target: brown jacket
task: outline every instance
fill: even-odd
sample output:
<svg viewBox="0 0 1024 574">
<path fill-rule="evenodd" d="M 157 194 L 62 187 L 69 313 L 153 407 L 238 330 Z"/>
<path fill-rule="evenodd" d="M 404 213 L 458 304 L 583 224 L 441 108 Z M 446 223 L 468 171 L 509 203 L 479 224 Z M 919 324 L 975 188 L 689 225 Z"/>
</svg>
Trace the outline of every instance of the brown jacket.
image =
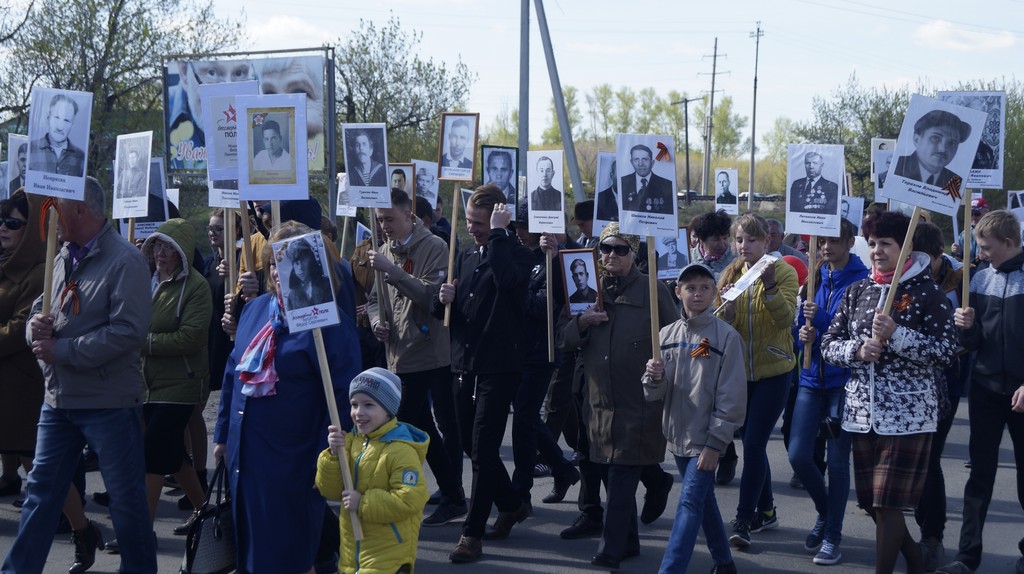
<svg viewBox="0 0 1024 574">
<path fill-rule="evenodd" d="M 40 238 L 39 215 L 40 202 L 38 196 L 28 195 L 29 206 L 28 223 L 22 240 L 8 260 L 0 265 L 0 452 L 33 452 L 35 448 L 36 430 L 44 393 L 43 375 L 25 337 L 26 324 L 33 301 L 43 292 L 46 243 Z"/>
</svg>

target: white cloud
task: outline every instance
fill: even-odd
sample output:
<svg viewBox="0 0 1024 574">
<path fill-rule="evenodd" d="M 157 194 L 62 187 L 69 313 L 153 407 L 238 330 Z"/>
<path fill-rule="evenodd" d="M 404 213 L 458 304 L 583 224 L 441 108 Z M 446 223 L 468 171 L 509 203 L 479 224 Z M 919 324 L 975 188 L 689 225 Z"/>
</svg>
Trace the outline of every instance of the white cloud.
<svg viewBox="0 0 1024 574">
<path fill-rule="evenodd" d="M 942 20 L 934 20 L 916 28 L 914 36 L 918 43 L 933 49 L 937 48 L 958 51 L 989 51 L 1000 50 L 1016 46 L 1018 42 L 1014 34 L 1008 31 L 988 32 L 980 32 L 959 27 L 952 23 Z"/>
<path fill-rule="evenodd" d="M 248 30 L 252 49 L 260 50 L 291 49 L 296 48 L 296 38 L 302 38 L 301 47 L 315 47 L 325 42 L 332 43 L 339 35 L 299 17 L 284 15 L 276 15 L 264 21 L 249 21 Z"/>
</svg>

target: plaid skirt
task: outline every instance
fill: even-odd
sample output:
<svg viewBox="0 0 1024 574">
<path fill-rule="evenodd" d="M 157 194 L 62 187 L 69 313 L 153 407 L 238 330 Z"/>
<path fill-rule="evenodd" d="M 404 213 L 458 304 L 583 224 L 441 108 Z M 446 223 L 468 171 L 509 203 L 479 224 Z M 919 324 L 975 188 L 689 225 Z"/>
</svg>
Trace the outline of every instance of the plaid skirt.
<svg viewBox="0 0 1024 574">
<path fill-rule="evenodd" d="M 874 507 L 903 509 L 916 507 L 925 483 L 933 433 L 922 433 L 903 435 L 879 435 L 872 431 L 866 433 L 852 433 L 855 487 L 859 507 L 868 510 Z"/>
</svg>

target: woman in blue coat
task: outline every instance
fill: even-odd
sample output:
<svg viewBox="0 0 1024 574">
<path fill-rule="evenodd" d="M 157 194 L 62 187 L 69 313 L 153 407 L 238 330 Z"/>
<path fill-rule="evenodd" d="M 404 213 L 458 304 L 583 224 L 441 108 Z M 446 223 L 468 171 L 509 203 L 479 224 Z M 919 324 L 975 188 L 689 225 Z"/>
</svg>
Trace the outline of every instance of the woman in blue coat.
<svg viewBox="0 0 1024 574">
<path fill-rule="evenodd" d="M 326 447 L 325 432 L 329 419 L 312 331 L 290 333 L 278 298 L 281 289 L 269 244 L 263 254 L 268 276 L 268 293 L 246 303 L 237 326 L 236 344 L 227 361 L 214 440 L 214 457 L 226 461 L 234 511 L 238 572 L 250 574 L 299 574 L 312 570 L 323 521 L 325 501 L 314 487 L 317 455 Z M 342 313 L 342 324 L 322 329 L 329 366 L 344 428 L 351 428 L 346 402 L 348 382 L 360 371 L 359 344 L 353 323 Z M 270 243 L 312 232 L 307 226 L 288 221 L 270 237 Z"/>
</svg>

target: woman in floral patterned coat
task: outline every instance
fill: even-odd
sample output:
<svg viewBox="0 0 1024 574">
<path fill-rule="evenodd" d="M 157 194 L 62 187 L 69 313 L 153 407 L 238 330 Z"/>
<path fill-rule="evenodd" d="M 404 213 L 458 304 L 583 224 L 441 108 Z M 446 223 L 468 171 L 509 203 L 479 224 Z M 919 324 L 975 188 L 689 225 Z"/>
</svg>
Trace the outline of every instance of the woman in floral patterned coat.
<svg viewBox="0 0 1024 574">
<path fill-rule="evenodd" d="M 887 316 L 875 311 L 882 308 L 892 281 L 910 219 L 899 212 L 882 212 L 865 220 L 863 228 L 868 238 L 872 271 L 869 277 L 849 287 L 831 326 L 821 341 L 822 357 L 831 364 L 851 369 L 851 378 L 847 384 L 842 427 L 853 434 L 854 473 L 858 505 L 867 510 L 876 523 L 876 572 L 891 572 L 901 551 L 911 572 L 922 571 L 920 549 L 908 531 L 901 510 L 915 507 L 926 477 L 931 440 L 943 405 L 949 403 L 941 393 L 943 372 L 955 355 L 955 334 L 949 301 L 929 276 L 929 258 L 923 253 L 913 252 L 903 268 L 891 312 Z"/>
</svg>

